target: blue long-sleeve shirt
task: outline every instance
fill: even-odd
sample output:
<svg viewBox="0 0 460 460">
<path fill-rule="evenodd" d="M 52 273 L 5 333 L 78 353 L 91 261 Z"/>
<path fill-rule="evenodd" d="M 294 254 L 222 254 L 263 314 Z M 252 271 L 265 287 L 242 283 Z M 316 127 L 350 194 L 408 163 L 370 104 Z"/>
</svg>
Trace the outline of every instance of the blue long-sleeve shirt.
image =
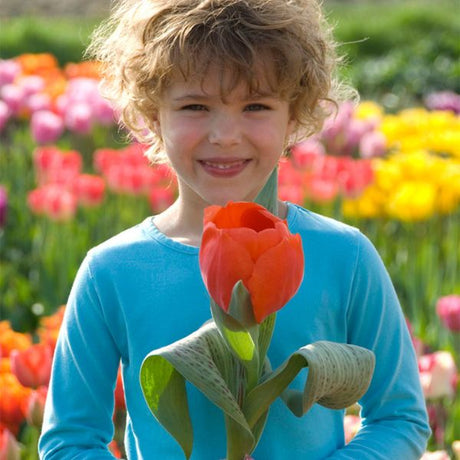
<svg viewBox="0 0 460 460">
<path fill-rule="evenodd" d="M 70 295 L 56 350 L 40 445 L 41 459 L 94 459 L 113 458 L 106 447 L 113 437 L 113 394 L 119 363 L 121 359 L 127 411 L 125 445 L 128 459 L 184 459 L 181 448 L 151 414 L 143 396 L 139 381 L 140 365 L 149 352 L 183 338 L 197 329 L 210 317 L 209 298 L 200 275 L 197 248 L 179 243 L 160 233 L 150 218 L 89 251 L 81 266 Z M 343 420 L 344 411 L 327 409 L 316 404 L 304 417 L 296 418 L 279 399 L 271 407 L 264 432 L 253 455 L 256 460 L 338 459 L 369 460 L 402 458 L 406 460 L 419 459 L 425 449 L 429 431 L 423 396 L 420 386 L 415 356 L 404 318 L 388 274 L 372 244 L 356 229 L 289 204 L 287 220 L 291 232 L 301 234 L 305 257 L 305 276 L 299 291 L 277 315 L 274 333 L 268 354 L 274 369 L 300 347 L 319 340 L 356 344 L 372 350 L 376 357 L 376 369 L 369 389 L 360 402 L 364 426 L 350 444 L 344 445 Z M 188 384 L 189 404 L 194 432 L 193 460 L 217 460 L 225 457 L 226 449 L 223 415 L 197 390 Z M 302 389 L 305 377 L 302 373 L 292 383 Z"/>
</svg>

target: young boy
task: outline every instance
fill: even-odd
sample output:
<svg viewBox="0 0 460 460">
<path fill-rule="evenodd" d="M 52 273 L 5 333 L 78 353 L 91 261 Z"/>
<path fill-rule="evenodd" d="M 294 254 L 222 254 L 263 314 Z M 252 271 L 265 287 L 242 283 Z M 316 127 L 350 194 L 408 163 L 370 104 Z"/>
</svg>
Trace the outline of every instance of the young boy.
<svg viewBox="0 0 460 460">
<path fill-rule="evenodd" d="M 128 459 L 183 459 L 179 445 L 154 419 L 143 397 L 138 376 L 143 359 L 151 351 L 191 334 L 210 318 L 209 298 L 200 275 L 198 259 L 204 208 L 212 204 L 254 200 L 289 144 L 318 130 L 336 86 L 332 77 L 336 60 L 330 34 L 315 0 L 131 0 L 120 3 L 112 18 L 96 35 L 91 49 L 104 65 L 106 95 L 116 102 L 123 121 L 136 137 L 152 144 L 149 153 L 151 160 L 166 159 L 177 173 L 179 195 L 173 206 L 91 250 L 82 264 L 72 289 L 56 352 L 40 446 L 41 459 L 111 459 L 106 445 L 112 440 L 113 389 L 121 360 L 128 416 L 125 443 Z M 290 230 L 302 236 L 306 268 L 304 281 L 294 298 L 278 314 L 269 356 L 274 369 L 299 347 L 320 340 L 357 344 L 375 352 L 377 366 L 369 389 L 360 402 L 364 426 L 350 444 L 344 445 L 343 412 L 316 405 L 302 418 L 296 418 L 279 399 L 272 405 L 262 437 L 253 455 L 256 460 L 310 459 L 418 459 L 424 451 L 429 431 L 414 352 L 398 301 L 386 271 L 372 244 L 357 230 L 284 201 L 279 203 L 279 216 L 287 220 Z M 197 390 L 189 386 L 189 403 L 194 433 L 193 460 L 214 460 L 225 457 L 226 445 L 222 413 Z"/>
</svg>

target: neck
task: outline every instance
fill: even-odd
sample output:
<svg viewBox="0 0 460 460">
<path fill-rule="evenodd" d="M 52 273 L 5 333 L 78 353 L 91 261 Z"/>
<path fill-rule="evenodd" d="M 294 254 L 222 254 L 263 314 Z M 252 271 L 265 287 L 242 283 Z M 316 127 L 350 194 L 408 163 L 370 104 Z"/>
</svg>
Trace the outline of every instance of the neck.
<svg viewBox="0 0 460 460">
<path fill-rule="evenodd" d="M 196 212 L 196 208 L 191 206 L 187 206 L 179 199 L 163 212 L 154 217 L 154 223 L 161 232 L 170 238 L 181 243 L 198 247 L 200 246 L 203 229 L 203 212 Z M 287 215 L 287 206 L 284 202 L 278 201 L 278 216 L 284 220 Z M 201 209 L 204 211 L 205 206 Z"/>
</svg>

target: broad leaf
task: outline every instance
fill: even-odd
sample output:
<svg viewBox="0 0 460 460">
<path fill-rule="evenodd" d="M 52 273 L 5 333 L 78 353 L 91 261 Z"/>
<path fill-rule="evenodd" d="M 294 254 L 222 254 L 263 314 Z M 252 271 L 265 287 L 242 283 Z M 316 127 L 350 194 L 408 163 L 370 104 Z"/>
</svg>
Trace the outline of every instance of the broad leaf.
<svg viewBox="0 0 460 460">
<path fill-rule="evenodd" d="M 214 323 L 209 321 L 197 331 L 187 337 L 167 346 L 149 353 L 142 364 L 140 376 L 144 396 L 154 416 L 171 434 L 181 446 L 187 459 L 190 457 L 192 446 L 192 432 L 185 392 L 185 379 L 197 387 L 210 401 L 223 410 L 225 415 L 232 418 L 242 429 L 248 445 L 254 445 L 254 438 L 232 390 L 226 382 L 234 369 L 234 358 L 228 352 Z M 173 402 L 175 394 L 178 398 L 177 402 Z"/>
<path fill-rule="evenodd" d="M 303 416 L 311 407 L 316 402 L 326 407 L 336 409 L 348 407 L 362 397 L 370 383 L 375 364 L 374 354 L 369 350 L 354 345 L 342 344 L 331 342 L 321 341 L 304 347 L 291 355 L 288 360 L 277 369 L 262 383 L 254 388 L 247 396 L 243 407 L 243 411 L 250 427 L 253 427 L 275 399 L 282 394 L 288 385 L 303 367 L 309 367 L 307 381 L 303 392 L 290 390 L 283 394 L 283 398 L 291 411 L 297 416 Z"/>
</svg>

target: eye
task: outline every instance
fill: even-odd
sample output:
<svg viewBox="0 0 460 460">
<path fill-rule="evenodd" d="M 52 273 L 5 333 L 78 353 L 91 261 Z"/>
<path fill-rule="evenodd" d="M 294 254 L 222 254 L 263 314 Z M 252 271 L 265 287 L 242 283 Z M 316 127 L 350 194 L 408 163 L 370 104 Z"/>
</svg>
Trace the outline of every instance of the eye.
<svg viewBox="0 0 460 460">
<path fill-rule="evenodd" d="M 256 103 L 252 104 L 250 104 L 245 107 L 245 111 L 259 111 L 270 110 L 270 107 L 264 104 Z"/>
<path fill-rule="evenodd" d="M 190 105 L 183 106 L 181 109 L 181 110 L 194 111 L 203 111 L 207 110 L 206 106 L 199 104 L 188 104 Z"/>
</svg>

